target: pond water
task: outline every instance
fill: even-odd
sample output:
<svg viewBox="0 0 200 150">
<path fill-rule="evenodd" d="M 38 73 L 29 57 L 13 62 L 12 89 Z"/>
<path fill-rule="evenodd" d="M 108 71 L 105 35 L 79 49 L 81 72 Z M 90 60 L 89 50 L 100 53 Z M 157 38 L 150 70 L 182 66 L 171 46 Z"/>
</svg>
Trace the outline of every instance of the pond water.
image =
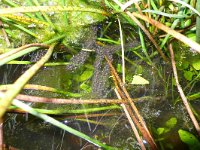
<svg viewBox="0 0 200 150">
<path fill-rule="evenodd" d="M 163 81 L 153 67 L 150 67 L 144 63 L 140 62 L 135 59 L 138 64 L 134 66 L 129 64 L 126 64 L 129 68 L 128 74 L 134 75 L 138 71 L 143 70 L 143 77 L 149 81 L 150 81 L 150 85 L 137 85 L 126 84 L 127 88 L 130 94 L 133 98 L 140 97 L 136 104 L 147 125 L 152 133 L 160 149 L 189 149 L 189 147 L 180 140 L 178 133 L 178 129 L 183 129 L 195 134 L 195 131 L 187 114 L 181 103 L 173 105 L 174 100 L 177 96 L 176 89 L 169 87 L 172 85 L 163 84 Z M 32 149 L 36 150 L 51 149 L 65 150 L 92 149 L 100 149 L 93 145 L 50 124 L 27 114 L 21 114 L 7 113 L 5 117 L 4 130 L 4 140 L 5 144 L 16 148 L 22 150 Z M 122 110 L 116 109 L 93 113 L 93 115 L 87 114 L 72 114 L 57 116 L 54 117 L 67 125 L 101 141 L 111 146 L 126 150 L 140 149 L 127 119 Z M 66 69 L 66 66 L 46 67 L 39 71 L 37 75 L 29 83 L 44 85 L 56 88 L 62 90 L 69 90 L 73 93 L 80 93 L 83 99 L 94 98 L 95 95 L 91 96 L 92 89 L 89 88 L 88 91 L 80 86 L 83 82 L 87 85 L 92 85 L 93 80 L 92 76 L 80 82 L 80 76 L 86 71 L 92 71 L 95 69 L 88 65 L 84 65 L 77 70 L 72 72 Z M 1 84 L 6 84 L 11 83 L 23 72 L 24 68 L 16 65 L 8 65 L 1 68 Z M 70 109 L 100 107 L 104 105 L 66 105 L 44 104 L 31 104 L 34 107 L 49 109 Z M 24 90 L 23 93 L 33 95 L 51 97 L 71 98 L 70 97 L 62 94 L 49 93 L 45 92 L 40 92 L 32 90 Z M 172 72 L 169 65 L 165 64 L 161 64 L 162 69 L 160 73 L 165 79 L 170 84 L 171 80 Z M 109 86 L 105 85 L 106 91 L 103 91 L 107 98 L 116 98 L 112 84 L 112 80 L 107 80 Z M 158 135 L 158 128 L 166 129 L 166 122 L 172 118 L 176 118 L 177 122 L 172 128 L 168 128 L 168 132 Z M 197 112 L 199 110 L 199 102 L 195 101 L 194 103 Z M 59 57 L 55 57 L 51 59 L 59 62 Z M 89 59 L 87 63 L 94 61 Z M 161 63 L 160 61 L 156 59 L 157 63 Z M 62 54 L 66 57 L 68 54 Z M 149 98 L 142 99 L 147 96 Z"/>
<path fill-rule="evenodd" d="M 176 149 L 186 150 L 190 147 L 181 141 L 178 133 L 179 129 L 185 130 L 195 135 L 196 133 L 189 117 L 181 102 L 174 103 L 179 98 L 177 90 L 174 84 L 173 74 L 171 64 L 166 64 L 155 55 L 152 46 L 146 42 L 149 47 L 148 53 L 151 58 L 153 65 L 145 58 L 145 54 L 138 45 L 140 42 L 136 39 L 137 35 L 130 35 L 129 31 L 135 31 L 129 26 L 124 25 L 124 33 L 127 37 L 125 46 L 126 50 L 125 54 L 126 64 L 126 87 L 132 98 L 139 98 L 135 102 L 138 108 L 153 136 L 159 148 L 163 150 L 168 149 Z M 108 44 L 101 46 L 96 43 L 96 33 L 91 33 L 98 30 L 92 26 L 90 34 L 78 49 L 75 48 L 66 52 L 55 52 L 50 61 L 55 62 L 72 62 L 69 65 L 45 67 L 34 76 L 29 83 L 42 85 L 52 87 L 68 93 L 62 94 L 33 90 L 23 90 L 22 93 L 31 95 L 47 97 L 75 99 L 102 99 L 100 98 L 116 99 L 117 97 L 114 91 L 115 87 L 111 78 L 109 68 L 104 59 L 105 54 L 111 59 L 119 74 L 122 75 L 121 66 L 121 54 L 119 45 Z M 26 150 L 30 149 L 35 150 L 87 150 L 100 149 L 88 142 L 39 119 L 27 114 L 6 113 L 4 120 L 4 143 L 9 146 L 22 150 Z M 136 140 L 130 125 L 122 109 L 118 108 L 86 114 L 86 113 L 77 114 L 73 113 L 61 115 L 54 115 L 52 116 L 65 124 L 110 146 L 125 150 L 137 150 L 141 149 Z M 12 83 L 28 68 L 21 65 L 5 65 L 0 68 L 0 84 L 8 84 Z M 71 110 L 93 108 L 108 106 L 103 104 L 95 105 L 87 104 L 83 105 L 67 105 L 28 103 L 31 106 L 37 108 L 59 110 Z M 150 84 L 144 85 L 132 85 L 133 75 L 141 75 L 144 79 L 148 80 Z M 110 26 L 108 30 L 112 36 L 117 41 L 119 37 L 119 31 L 112 31 L 117 28 L 115 23 L 114 27 Z M 185 92 L 192 93 L 199 92 L 199 81 L 195 81 L 191 88 Z M 21 58 L 33 61 L 44 52 L 34 52 L 25 58 Z M 200 112 L 200 105 L 197 99 L 191 103 L 199 114 Z M 93 50 L 89 52 L 79 50 L 82 48 Z M 188 83 L 181 82 L 183 88 Z M 147 148 L 149 147 L 144 139 Z"/>
</svg>

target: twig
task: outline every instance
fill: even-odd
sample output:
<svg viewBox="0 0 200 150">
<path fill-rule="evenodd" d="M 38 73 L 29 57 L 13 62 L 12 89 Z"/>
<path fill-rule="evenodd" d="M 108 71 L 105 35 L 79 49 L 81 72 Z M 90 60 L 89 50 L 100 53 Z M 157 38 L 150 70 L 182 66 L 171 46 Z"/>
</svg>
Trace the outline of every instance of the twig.
<svg viewBox="0 0 200 150">
<path fill-rule="evenodd" d="M 151 142 L 148 143 L 151 145 L 152 149 L 156 150 L 157 148 L 157 147 L 147 127 L 137 109 L 137 108 L 133 102 L 124 85 L 118 75 L 116 71 L 115 70 L 115 69 L 110 61 L 106 55 L 105 58 L 110 67 L 112 73 L 113 73 L 116 78 L 117 82 L 119 83 L 120 87 L 126 96 L 127 98 L 127 100 L 131 106 L 136 115 L 136 116 L 141 124 L 142 126 L 145 130 L 149 138 L 150 139 L 146 139 Z"/>
<path fill-rule="evenodd" d="M 9 40 L 6 32 L 3 26 L 3 24 L 1 20 L 0 21 L 0 27 L 2 28 L 2 32 L 7 45 L 7 47 L 10 47 L 11 44 Z"/>
<path fill-rule="evenodd" d="M 124 104 L 126 103 L 121 103 L 121 105 L 123 109 L 124 110 L 127 117 L 134 133 L 138 142 L 140 145 L 142 150 L 145 150 L 146 149 L 141 138 L 140 137 L 136 127 L 135 128 L 135 123 L 136 125 L 139 129 L 142 134 L 143 134 L 142 130 L 141 130 L 142 128 L 138 121 L 135 117 L 131 110 L 129 109 L 128 111 L 129 106 L 127 105 Z M 121 97 L 119 93 L 122 93 L 120 89 L 115 88 L 115 92 L 119 100 L 120 99 L 121 101 Z M 113 76 L 113 77 L 116 81 L 115 76 Z M 134 123 L 132 122 L 134 121 Z M 132 120 L 133 118 L 133 121 Z"/>
<path fill-rule="evenodd" d="M 190 107 L 186 97 L 182 89 L 180 84 L 179 83 L 177 72 L 176 68 L 176 64 L 174 59 L 174 55 L 173 50 L 171 42 L 169 46 L 169 47 L 171 58 L 172 65 L 174 76 L 178 90 L 181 97 L 184 105 L 191 119 L 198 134 L 200 137 L 200 128 L 198 123 Z"/>
<path fill-rule="evenodd" d="M 46 103 L 63 104 L 113 104 L 126 103 L 126 100 L 112 99 L 90 99 L 86 100 L 80 99 L 64 99 L 54 98 L 50 98 L 34 96 L 22 95 L 21 94 L 17 96 L 16 99 L 21 100 L 28 102 Z"/>
<path fill-rule="evenodd" d="M 112 69 L 111 71 L 112 76 L 115 86 L 116 91 L 115 89 L 115 91 L 117 95 L 118 99 L 124 99 L 125 101 L 126 98 L 124 94 L 121 90 L 119 86 L 118 85 L 117 79 L 116 78 L 113 72 L 112 73 Z"/>
<path fill-rule="evenodd" d="M 142 150 L 146 150 L 146 149 L 143 143 L 142 139 L 141 139 L 139 134 L 131 118 L 125 104 L 121 104 L 122 107 L 126 115 L 126 117 L 127 117 L 130 124 L 135 135 L 137 140 L 140 145 Z"/>
<path fill-rule="evenodd" d="M 13 87 L 10 87 L 0 99 L 0 118 L 2 118 L 2 117 L 12 102 L 12 101 L 25 85 L 31 78 L 44 64 L 50 57 L 53 52 L 53 50 L 56 44 L 54 44 L 56 43 L 52 44 L 46 54 L 35 64 L 30 68 L 22 75 L 18 78 L 12 86 Z"/>
</svg>

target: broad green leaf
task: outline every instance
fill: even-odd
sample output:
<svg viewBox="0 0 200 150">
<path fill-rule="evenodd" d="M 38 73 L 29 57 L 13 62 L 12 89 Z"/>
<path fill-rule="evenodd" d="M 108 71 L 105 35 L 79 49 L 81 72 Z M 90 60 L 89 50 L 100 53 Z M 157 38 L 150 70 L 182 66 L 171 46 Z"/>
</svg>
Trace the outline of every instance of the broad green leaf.
<svg viewBox="0 0 200 150">
<path fill-rule="evenodd" d="M 187 37 L 194 41 L 196 41 L 196 34 L 192 33 L 190 33 L 186 35 Z"/>
<path fill-rule="evenodd" d="M 121 64 L 117 64 L 117 72 L 122 73 L 122 65 Z"/>
<path fill-rule="evenodd" d="M 80 86 L 80 88 L 88 93 L 91 92 L 92 89 L 90 88 L 92 87 L 84 83 L 83 82 Z"/>
<path fill-rule="evenodd" d="M 188 79 L 186 80 L 191 81 L 193 76 L 193 72 L 189 71 L 184 71 L 184 75 L 185 79 Z"/>
<path fill-rule="evenodd" d="M 187 131 L 180 129 L 178 131 L 180 139 L 181 139 L 181 141 L 188 145 L 189 149 L 192 150 L 200 150 L 200 143 L 198 139 L 192 134 Z"/>
<path fill-rule="evenodd" d="M 193 62 L 192 65 L 196 70 L 200 70 L 200 60 Z"/>
<path fill-rule="evenodd" d="M 149 84 L 149 81 L 145 79 L 139 75 L 134 75 L 133 78 L 132 82 L 131 83 L 131 84 L 140 85 Z"/>
<path fill-rule="evenodd" d="M 88 79 L 92 76 L 93 72 L 94 71 L 89 70 L 85 70 L 87 71 L 84 71 L 80 77 L 80 82 L 84 81 Z"/>
<path fill-rule="evenodd" d="M 164 133 L 165 128 L 160 127 L 162 128 L 157 128 L 157 134 L 160 135 Z"/>
<path fill-rule="evenodd" d="M 171 118 L 165 123 L 166 127 L 170 128 L 170 129 L 174 127 L 177 123 L 177 119 L 174 117 Z"/>
</svg>

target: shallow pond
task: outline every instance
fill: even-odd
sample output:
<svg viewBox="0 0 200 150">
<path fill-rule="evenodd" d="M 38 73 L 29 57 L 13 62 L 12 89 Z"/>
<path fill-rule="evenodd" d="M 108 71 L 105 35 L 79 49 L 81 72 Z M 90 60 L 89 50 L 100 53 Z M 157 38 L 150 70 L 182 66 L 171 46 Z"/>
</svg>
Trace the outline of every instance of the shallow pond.
<svg viewBox="0 0 200 150">
<path fill-rule="evenodd" d="M 189 147 L 181 141 L 178 132 L 179 129 L 183 129 L 195 134 L 195 131 L 191 122 L 180 101 L 174 106 L 174 101 L 177 97 L 176 87 L 171 88 L 171 80 L 172 72 L 169 65 L 163 64 L 156 59 L 156 63 L 160 63 L 159 67 L 162 67 L 159 72 L 163 79 L 160 78 L 156 69 L 136 60 L 137 65 L 128 65 L 129 69 L 127 77 L 127 81 L 130 81 L 130 79 L 135 73 L 142 72 L 144 78 L 151 82 L 149 85 L 133 85 L 129 82 L 126 86 L 130 94 L 134 98 L 140 97 L 136 100 L 136 104 L 147 125 L 152 133 L 160 149 L 189 149 Z M 86 149 L 98 149 L 98 148 L 82 139 L 72 135 L 48 123 L 27 114 L 20 114 L 9 113 L 5 116 L 4 131 L 4 138 L 6 145 L 14 147 L 23 150 L 32 149 L 36 150 L 51 149 L 65 150 Z M 83 113 L 77 114 L 56 115 L 55 118 L 67 125 L 101 141 L 111 146 L 126 150 L 136 149 L 140 149 L 127 119 L 122 109 L 118 109 L 102 111 L 88 114 Z M 93 81 L 93 77 L 84 77 L 83 74 L 90 71 L 92 72 L 96 69 L 89 64 L 95 62 L 92 60 L 88 60 L 88 64 L 81 67 L 77 70 L 72 72 L 66 69 L 66 66 L 44 67 L 29 83 L 44 85 L 56 88 L 57 89 L 70 92 L 69 95 L 58 94 L 46 92 L 40 92 L 33 90 L 24 90 L 23 93 L 33 95 L 50 97 L 71 98 L 70 93 L 79 93 L 78 97 L 85 99 L 95 98 L 91 94 Z M 10 83 L 25 69 L 14 65 L 8 65 L 1 68 L 1 83 L 6 84 Z M 49 109 L 69 109 L 73 110 L 107 106 L 105 105 L 66 105 L 44 104 L 37 104 L 31 103 L 33 107 Z M 106 96 L 103 98 L 116 98 L 113 85 L 112 80 L 107 80 L 106 86 L 104 86 L 103 92 Z M 193 103 L 197 112 L 199 112 L 199 103 L 196 99 Z M 166 122 L 170 122 L 170 119 L 174 125 L 170 127 L 166 126 Z M 52 60 L 59 61 L 59 57 L 53 57 Z M 83 88 L 80 86 L 84 83 L 87 88 Z M 64 53 L 62 57 L 66 57 L 68 55 Z M 163 129 L 166 132 L 158 132 Z M 198 84 L 194 87 L 198 89 Z M 94 84 L 102 84 L 98 82 Z M 163 84 L 165 80 L 167 83 Z M 102 91 L 99 92 L 101 95 Z"/>
</svg>

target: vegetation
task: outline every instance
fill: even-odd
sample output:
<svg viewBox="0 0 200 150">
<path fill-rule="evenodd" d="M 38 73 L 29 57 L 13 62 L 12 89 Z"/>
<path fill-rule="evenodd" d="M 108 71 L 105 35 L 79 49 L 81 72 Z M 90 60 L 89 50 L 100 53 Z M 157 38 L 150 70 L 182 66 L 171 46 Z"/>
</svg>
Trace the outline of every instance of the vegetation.
<svg viewBox="0 0 200 150">
<path fill-rule="evenodd" d="M 0 37 L 0 69 L 1 73 L 0 100 L 0 118 L 11 118 L 7 113 L 29 113 L 55 126 L 83 139 L 96 146 L 105 149 L 175 149 L 186 146 L 190 149 L 199 149 L 200 145 L 198 137 L 200 133 L 199 121 L 200 79 L 200 47 L 199 42 L 200 32 L 200 16 L 199 1 L 193 0 L 171 0 L 167 1 L 159 0 L 136 1 L 120 0 L 72 0 L 54 0 L 50 1 L 44 0 L 1 0 L 0 5 L 0 24 L 1 28 Z M 74 121 L 106 127 L 110 129 L 110 133 L 94 135 L 74 128 L 66 124 L 65 116 L 69 121 L 72 117 Z M 117 132 L 122 131 L 123 136 L 127 135 L 123 123 L 120 114 L 126 115 L 130 124 L 131 132 L 125 140 L 120 136 L 112 141 L 108 140 L 112 131 L 116 130 L 115 126 L 119 125 Z M 113 120 L 108 118 L 106 122 L 93 119 L 100 116 L 112 116 Z M 171 139 L 174 135 L 182 145 L 178 145 Z M 3 137 L 0 137 L 0 144 L 3 148 Z M 129 142 L 124 145 L 124 140 Z"/>
</svg>

